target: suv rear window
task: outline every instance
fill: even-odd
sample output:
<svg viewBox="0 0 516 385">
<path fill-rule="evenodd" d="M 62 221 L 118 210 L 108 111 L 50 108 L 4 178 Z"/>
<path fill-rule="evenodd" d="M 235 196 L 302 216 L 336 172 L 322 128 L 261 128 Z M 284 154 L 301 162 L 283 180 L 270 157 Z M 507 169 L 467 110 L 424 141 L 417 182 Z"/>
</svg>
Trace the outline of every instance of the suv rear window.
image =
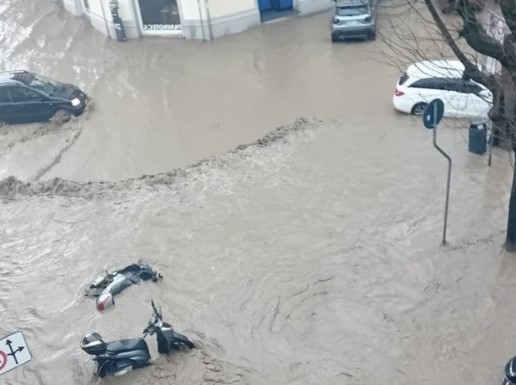
<svg viewBox="0 0 516 385">
<path fill-rule="evenodd" d="M 336 15 L 341 16 L 348 17 L 351 16 L 357 16 L 364 15 L 368 13 L 369 9 L 367 5 L 362 5 L 364 6 L 351 6 L 337 7 Z"/>
</svg>

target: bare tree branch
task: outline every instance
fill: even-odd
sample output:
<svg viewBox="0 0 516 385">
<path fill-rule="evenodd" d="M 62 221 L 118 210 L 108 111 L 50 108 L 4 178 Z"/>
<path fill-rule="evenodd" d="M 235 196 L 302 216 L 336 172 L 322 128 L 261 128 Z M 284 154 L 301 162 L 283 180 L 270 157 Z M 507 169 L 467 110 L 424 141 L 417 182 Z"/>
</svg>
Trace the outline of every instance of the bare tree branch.
<svg viewBox="0 0 516 385">
<path fill-rule="evenodd" d="M 469 9 L 472 6 L 465 4 L 459 7 L 459 14 L 462 18 L 464 22 L 464 26 L 462 33 L 468 45 L 476 51 L 497 60 L 505 67 L 509 67 L 513 68 L 515 65 L 514 57 L 512 58 L 508 55 L 506 53 L 501 43 L 490 37 L 474 15 L 472 13 Z"/>
<path fill-rule="evenodd" d="M 457 58 L 461 61 L 465 68 L 465 74 L 477 82 L 489 87 L 489 83 L 487 78 L 474 63 L 470 61 L 462 50 L 458 46 L 434 6 L 433 2 L 430 0 L 425 0 L 425 3 L 435 22 L 441 33 Z M 465 40 L 469 43 L 468 39 Z M 477 50 L 478 52 L 482 53 L 482 52 Z M 471 47 L 476 50 L 473 46 Z"/>
<path fill-rule="evenodd" d="M 505 19 L 506 23 L 514 38 L 516 38 L 516 0 L 500 0 L 500 7 L 503 15 Z"/>
</svg>

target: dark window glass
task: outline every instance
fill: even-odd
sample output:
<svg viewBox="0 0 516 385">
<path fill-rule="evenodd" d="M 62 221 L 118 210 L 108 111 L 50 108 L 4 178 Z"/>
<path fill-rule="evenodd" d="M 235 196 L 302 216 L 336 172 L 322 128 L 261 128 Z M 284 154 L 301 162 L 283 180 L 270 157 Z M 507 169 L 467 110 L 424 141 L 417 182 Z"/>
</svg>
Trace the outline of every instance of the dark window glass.
<svg viewBox="0 0 516 385">
<path fill-rule="evenodd" d="M 478 94 L 481 92 L 482 88 L 481 86 L 470 81 L 465 81 L 463 85 L 463 92 L 467 93 Z"/>
<path fill-rule="evenodd" d="M 40 90 L 49 95 L 55 95 L 55 94 L 59 87 L 59 84 L 55 81 L 53 80 L 40 75 L 35 75 L 30 83 L 30 87 L 33 88 Z"/>
<path fill-rule="evenodd" d="M 427 79 L 422 79 L 417 81 L 413 83 L 410 87 L 417 88 L 421 88 L 451 91 L 461 92 L 462 88 L 462 83 L 460 79 L 446 78 L 429 78 Z"/>
<path fill-rule="evenodd" d="M 181 24 L 178 5 L 177 4 L 177 0 L 139 0 L 140 10 L 142 18 L 143 24 L 145 30 L 181 30 Z"/>
<path fill-rule="evenodd" d="M 413 83 L 410 87 L 415 88 L 437 89 L 439 89 L 438 87 L 438 83 L 434 80 L 436 79 L 422 79 Z"/>
<path fill-rule="evenodd" d="M 368 13 L 369 9 L 367 5 L 363 5 L 365 6 L 353 6 L 337 7 L 336 15 L 340 16 L 347 17 L 364 15 Z"/>
<path fill-rule="evenodd" d="M 403 73 L 399 80 L 399 84 L 402 85 L 407 81 L 409 77 L 408 76 L 406 73 Z"/>
<path fill-rule="evenodd" d="M 0 87 L 0 103 L 9 103 L 11 102 L 8 91 L 7 87 Z"/>
<path fill-rule="evenodd" d="M 23 102 L 36 101 L 41 100 L 41 96 L 35 92 L 29 89 L 22 87 L 13 87 L 10 89 L 11 97 L 14 103 L 15 102 Z"/>
<path fill-rule="evenodd" d="M 448 91 L 452 91 L 461 92 L 462 88 L 462 81 L 459 79 L 451 79 L 446 78 L 442 79 L 438 79 L 438 83 L 440 87 L 440 89 Z"/>
</svg>

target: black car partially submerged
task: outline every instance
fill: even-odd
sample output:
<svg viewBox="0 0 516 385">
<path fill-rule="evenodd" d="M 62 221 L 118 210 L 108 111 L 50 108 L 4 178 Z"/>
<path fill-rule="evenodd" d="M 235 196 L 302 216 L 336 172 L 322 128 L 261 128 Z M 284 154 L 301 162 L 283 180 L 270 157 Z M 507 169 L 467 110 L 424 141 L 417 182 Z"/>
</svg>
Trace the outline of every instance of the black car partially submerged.
<svg viewBox="0 0 516 385">
<path fill-rule="evenodd" d="M 54 120 L 60 123 L 67 121 L 72 116 L 79 116 L 84 112 L 88 98 L 86 94 L 78 87 L 70 84 L 59 82 L 29 71 L 10 71 L 8 72 L 0 72 L 0 122 L 11 124 L 38 122 Z"/>
</svg>

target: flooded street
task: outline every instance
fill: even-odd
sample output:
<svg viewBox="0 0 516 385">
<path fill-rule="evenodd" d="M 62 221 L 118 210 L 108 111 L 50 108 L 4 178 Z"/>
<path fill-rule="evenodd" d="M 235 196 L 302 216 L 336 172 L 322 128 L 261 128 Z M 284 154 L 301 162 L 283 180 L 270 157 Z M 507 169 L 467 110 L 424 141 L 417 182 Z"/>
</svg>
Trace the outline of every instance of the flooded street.
<svg viewBox="0 0 516 385">
<path fill-rule="evenodd" d="M 242 384 L 246 385 L 371 384 L 500 384 L 502 366 L 516 351 L 516 337 L 512 330 L 516 259 L 502 251 L 512 168 L 508 153 L 495 149 L 491 168 L 486 157 L 467 153 L 467 132 L 446 121 L 439 130 L 438 141 L 454 160 L 447 247 L 440 247 L 445 194 L 446 162 L 432 145 L 432 136 L 419 119 L 395 113 L 390 100 L 398 71 L 381 62 L 382 42 L 330 45 L 327 14 L 276 23 L 210 43 L 162 39 L 143 39 L 122 44 L 108 41 L 50 1 L 9 1 L 0 7 L 1 35 L 2 69 L 24 66 L 81 86 L 95 99 L 91 110 L 77 121 L 56 129 L 48 125 L 4 126 L 0 133 L 0 235 L 1 239 L 0 337 L 22 329 L 34 358 L 32 362 L 3 376 L 5 384 L 92 385 Z M 200 345 L 199 349 L 165 358 L 158 355 L 154 338 L 148 338 L 154 365 L 121 377 L 95 380 L 92 360 L 78 347 L 82 334 L 97 330 L 106 340 L 140 336 L 151 314 L 150 298 L 162 307 L 165 320 Z M 102 314 L 95 310 L 94 300 L 83 296 L 83 290 L 97 274 L 141 260 L 157 268 L 165 276 L 163 282 L 132 287 L 116 298 L 116 306 Z"/>
<path fill-rule="evenodd" d="M 329 39 L 328 14 L 284 21 L 208 43 L 162 38 L 148 38 L 121 43 L 107 40 L 88 26 L 86 21 L 71 16 L 47 0 L 37 2 L 40 9 L 34 8 L 33 1 L 12 2 L 0 16 L 7 21 L 4 41 L 0 39 L 2 54 L 13 59 L 0 62 L 0 69 L 28 68 L 54 78 L 80 85 L 94 100 L 93 110 L 70 127 L 39 136 L 39 126 L 3 130 L 0 139 L 0 179 L 12 175 L 28 180 L 58 177 L 80 181 L 122 179 L 166 171 L 193 163 L 207 156 L 219 155 L 241 144 L 256 140 L 277 126 L 290 123 L 299 117 L 350 118 L 370 116 L 387 124 L 396 124 L 391 101 L 397 70 L 379 62 L 378 47 L 382 42 L 332 45 Z M 8 21 L 9 16 L 23 14 L 23 21 Z M 27 38 L 14 38 L 13 29 Z M 56 163 L 56 157 L 67 148 Z M 73 140 L 72 146 L 65 146 Z"/>
</svg>

